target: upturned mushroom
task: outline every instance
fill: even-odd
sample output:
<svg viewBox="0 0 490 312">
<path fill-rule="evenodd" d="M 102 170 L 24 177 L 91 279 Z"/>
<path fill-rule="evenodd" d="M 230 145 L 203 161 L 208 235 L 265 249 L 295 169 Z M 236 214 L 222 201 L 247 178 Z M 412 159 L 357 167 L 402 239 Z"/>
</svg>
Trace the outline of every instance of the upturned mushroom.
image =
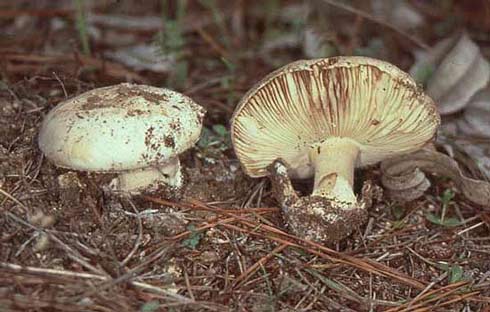
<svg viewBox="0 0 490 312">
<path fill-rule="evenodd" d="M 271 73 L 254 86 L 240 101 L 232 118 L 231 132 L 234 149 L 246 173 L 253 177 L 271 176 L 274 190 L 282 206 L 286 222 L 292 231 L 301 237 L 321 241 L 336 241 L 345 237 L 366 220 L 366 200 L 358 200 L 354 188 L 354 168 L 371 165 L 387 158 L 417 150 L 433 138 L 441 120 L 432 100 L 422 92 L 410 76 L 392 64 L 366 57 L 335 57 L 330 58 L 296 61 Z M 298 197 L 288 178 L 306 178 L 314 176 L 314 188 L 310 196 Z"/>
<path fill-rule="evenodd" d="M 182 187 L 183 180 L 178 155 L 194 145 L 200 135 L 205 110 L 188 97 L 174 91 L 143 85 L 124 83 L 118 85 L 95 89 L 63 102 L 59 104 L 47 114 L 42 124 L 38 139 L 39 146 L 45 156 L 57 166 L 81 171 L 118 173 L 118 177 L 111 184 L 116 191 L 134 193 L 153 190 L 162 184 L 176 189 Z"/>
</svg>

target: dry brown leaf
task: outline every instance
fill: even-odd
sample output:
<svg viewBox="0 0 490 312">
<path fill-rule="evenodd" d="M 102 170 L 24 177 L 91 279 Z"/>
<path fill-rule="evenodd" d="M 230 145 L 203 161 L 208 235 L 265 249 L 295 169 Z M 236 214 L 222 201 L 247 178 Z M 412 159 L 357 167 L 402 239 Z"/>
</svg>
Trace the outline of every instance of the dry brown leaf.
<svg viewBox="0 0 490 312">
<path fill-rule="evenodd" d="M 422 187 L 419 186 L 424 182 L 419 173 L 414 173 L 414 171 L 421 170 L 451 178 L 466 198 L 474 203 L 485 206 L 490 206 L 490 183 L 483 181 L 470 178 L 464 175 L 456 161 L 450 157 L 442 153 L 425 148 L 416 152 L 384 161 L 381 165 L 383 176 L 382 183 L 387 190 L 389 195 L 393 196 L 397 199 L 406 201 L 415 199 L 423 195 Z M 392 183 L 396 181 L 400 183 Z"/>
<path fill-rule="evenodd" d="M 427 72 L 434 71 L 426 83 L 426 91 L 435 101 L 438 105 L 439 112 L 444 115 L 453 113 L 465 108 L 475 94 L 486 86 L 490 78 L 490 65 L 481 53 L 480 49 L 471 39 L 465 31 L 461 33 L 443 40 L 437 44 L 427 52 L 419 55 L 418 60 L 410 70 L 411 74 L 423 82 Z"/>
<path fill-rule="evenodd" d="M 437 139 L 437 143 L 445 148 L 452 157 L 453 152 L 456 159 L 457 156 L 459 163 L 464 163 L 465 166 L 473 172 L 475 176 L 480 176 L 490 182 L 490 141 L 486 138 L 480 138 L 464 136 L 445 137 L 447 136 L 440 134 Z"/>
<path fill-rule="evenodd" d="M 170 72 L 175 68 L 176 60 L 175 55 L 169 54 L 163 54 L 155 44 L 139 44 L 132 46 L 122 48 L 104 53 L 105 56 L 113 60 L 137 71 L 144 70 L 148 70 L 159 73 L 166 73 Z"/>
<path fill-rule="evenodd" d="M 465 109 L 462 117 L 456 121 L 457 127 L 460 133 L 469 136 L 490 138 L 490 87 L 487 87 L 475 95 Z"/>
<path fill-rule="evenodd" d="M 371 0 L 371 7 L 374 15 L 379 18 L 383 19 L 392 24 L 404 30 L 410 30 L 419 27 L 423 26 L 425 23 L 424 16 L 415 9 L 411 4 L 404 0 L 393 1 L 391 0 Z"/>
</svg>

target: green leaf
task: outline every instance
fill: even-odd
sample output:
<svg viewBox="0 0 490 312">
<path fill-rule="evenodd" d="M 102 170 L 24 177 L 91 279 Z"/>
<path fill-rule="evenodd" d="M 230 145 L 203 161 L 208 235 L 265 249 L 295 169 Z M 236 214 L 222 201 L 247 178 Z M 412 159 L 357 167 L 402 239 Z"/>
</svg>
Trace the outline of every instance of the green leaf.
<svg viewBox="0 0 490 312">
<path fill-rule="evenodd" d="M 236 68 L 236 64 L 235 64 L 228 59 L 224 57 L 221 58 L 221 59 L 223 63 L 224 63 L 228 70 L 228 71 L 232 73 L 235 72 Z"/>
<path fill-rule="evenodd" d="M 170 19 L 171 12 L 165 12 L 164 8 L 167 7 L 166 1 L 162 1 L 162 10 L 161 14 L 162 20 L 162 29 L 156 36 L 154 41 L 158 46 L 160 54 L 164 55 L 175 54 L 179 60 L 180 59 L 186 42 L 183 31 L 183 20 L 186 13 L 187 1 L 182 0 L 177 2 L 177 7 L 175 13 L 177 19 Z M 181 68 L 180 70 L 181 74 L 185 70 Z M 185 68 L 186 77 L 187 75 L 187 68 Z"/>
<path fill-rule="evenodd" d="M 400 220 L 404 217 L 405 213 L 405 211 L 401 205 L 393 205 L 391 208 L 392 213 L 396 220 Z"/>
<path fill-rule="evenodd" d="M 173 72 L 169 80 L 169 84 L 175 87 L 176 88 L 182 88 L 187 80 L 188 72 L 188 62 L 182 60 L 176 64 Z"/>
<path fill-rule="evenodd" d="M 157 311 L 160 305 L 159 301 L 155 300 L 151 300 L 153 301 L 149 301 L 143 304 L 140 310 L 140 312 L 152 312 Z"/>
<path fill-rule="evenodd" d="M 450 265 L 446 263 L 442 262 L 435 262 L 437 263 L 432 263 L 432 265 L 441 270 L 443 270 L 449 272 L 450 268 Z"/>
<path fill-rule="evenodd" d="M 187 228 L 190 232 L 191 230 L 191 235 L 186 239 L 182 241 L 182 246 L 192 249 L 196 249 L 196 248 L 200 242 L 201 239 L 203 235 L 202 233 L 195 231 L 195 227 L 193 225 L 189 225 Z"/>
<path fill-rule="evenodd" d="M 202 131 L 201 136 L 197 144 L 199 147 L 204 148 L 205 148 L 210 144 L 211 140 L 211 136 L 212 136 L 211 132 L 208 128 L 204 127 L 203 127 Z"/>
<path fill-rule="evenodd" d="M 218 155 L 232 147 L 231 146 L 231 137 L 227 128 L 223 125 L 219 124 L 216 124 L 211 127 L 211 129 L 204 127 L 200 139 L 197 144 L 202 150 L 200 151 L 207 156 Z"/>
<path fill-rule="evenodd" d="M 442 220 L 437 216 L 432 213 L 428 212 L 425 215 L 426 219 L 432 223 L 435 224 L 446 227 L 456 227 L 462 225 L 462 222 L 457 219 L 452 217 Z"/>
<path fill-rule="evenodd" d="M 220 124 L 216 124 L 212 126 L 212 130 L 217 134 L 222 137 L 226 137 L 228 135 L 228 131 L 224 125 Z"/>
<path fill-rule="evenodd" d="M 433 74 L 435 70 L 435 66 L 432 64 L 425 63 L 421 63 L 417 65 L 416 64 L 416 68 L 414 72 L 413 76 L 416 81 L 421 84 L 426 84 L 427 82 Z"/>
<path fill-rule="evenodd" d="M 454 265 L 450 267 L 449 274 L 449 284 L 455 283 L 461 281 L 463 278 L 463 269 L 461 266 L 457 265 Z"/>
<path fill-rule="evenodd" d="M 450 189 L 446 189 L 443 193 L 441 197 L 442 204 L 446 206 L 450 203 L 455 196 L 455 193 Z"/>
<path fill-rule="evenodd" d="M 306 271 L 322 281 L 325 285 L 333 290 L 334 290 L 345 296 L 346 295 L 350 297 L 355 298 L 358 300 L 361 300 L 361 296 L 359 295 L 354 291 L 350 288 L 338 282 L 328 278 L 325 276 L 321 274 L 316 271 L 307 269 Z"/>
<path fill-rule="evenodd" d="M 402 229 L 406 224 L 404 220 L 398 220 L 394 222 L 393 223 L 393 229 Z"/>
<path fill-rule="evenodd" d="M 88 55 L 90 55 L 90 48 L 87 23 L 85 9 L 83 4 L 84 0 L 77 0 L 75 1 L 76 9 L 76 27 L 78 31 L 80 40 L 82 45 L 82 50 L 83 54 Z"/>
<path fill-rule="evenodd" d="M 383 49 L 385 49 L 383 42 L 381 38 L 375 37 L 377 38 L 373 38 L 369 41 L 367 46 L 361 47 L 354 49 L 354 55 L 357 55 L 374 57 L 378 56 Z"/>
</svg>

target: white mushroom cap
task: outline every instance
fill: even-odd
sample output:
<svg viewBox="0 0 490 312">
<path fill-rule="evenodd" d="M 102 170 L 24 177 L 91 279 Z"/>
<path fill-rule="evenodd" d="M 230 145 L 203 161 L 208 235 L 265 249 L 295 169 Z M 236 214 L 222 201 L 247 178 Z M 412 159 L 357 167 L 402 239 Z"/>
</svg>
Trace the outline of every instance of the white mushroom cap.
<svg viewBox="0 0 490 312">
<path fill-rule="evenodd" d="M 118 85 L 91 90 L 57 105 L 44 119 L 39 135 L 39 147 L 56 166 L 78 170 L 101 172 L 119 172 L 161 165 L 174 160 L 177 155 L 194 145 L 200 135 L 205 110 L 188 97 L 174 91 L 143 85 L 123 83 Z"/>
<path fill-rule="evenodd" d="M 422 92 L 410 76 L 395 66 L 383 61 L 365 57 L 335 57 L 329 58 L 297 61 L 275 71 L 263 79 L 246 94 L 238 105 L 232 118 L 231 132 L 233 144 L 237 155 L 247 173 L 254 177 L 264 176 L 268 174 L 266 169 L 275 159 L 282 158 L 292 168 L 292 174 L 302 178 L 313 175 L 309 153 L 310 148 L 316 144 L 333 137 L 349 139 L 360 149 L 356 167 L 373 164 L 386 158 L 416 150 L 433 138 L 440 121 L 433 101 Z"/>
</svg>

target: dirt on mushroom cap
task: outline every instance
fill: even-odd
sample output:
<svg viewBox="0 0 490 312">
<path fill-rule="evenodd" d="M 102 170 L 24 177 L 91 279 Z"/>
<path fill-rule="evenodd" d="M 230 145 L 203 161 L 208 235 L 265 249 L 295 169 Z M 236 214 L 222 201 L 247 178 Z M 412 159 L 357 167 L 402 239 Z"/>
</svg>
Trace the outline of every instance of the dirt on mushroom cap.
<svg viewBox="0 0 490 312">
<path fill-rule="evenodd" d="M 92 90 L 61 103 L 47 115 L 40 132 L 39 142 L 42 151 L 58 166 L 91 171 L 115 171 L 141 168 L 153 164 L 157 164 L 177 155 L 192 146 L 199 138 L 204 110 L 189 98 L 179 93 L 170 90 L 141 85 L 124 84 Z"/>
</svg>

